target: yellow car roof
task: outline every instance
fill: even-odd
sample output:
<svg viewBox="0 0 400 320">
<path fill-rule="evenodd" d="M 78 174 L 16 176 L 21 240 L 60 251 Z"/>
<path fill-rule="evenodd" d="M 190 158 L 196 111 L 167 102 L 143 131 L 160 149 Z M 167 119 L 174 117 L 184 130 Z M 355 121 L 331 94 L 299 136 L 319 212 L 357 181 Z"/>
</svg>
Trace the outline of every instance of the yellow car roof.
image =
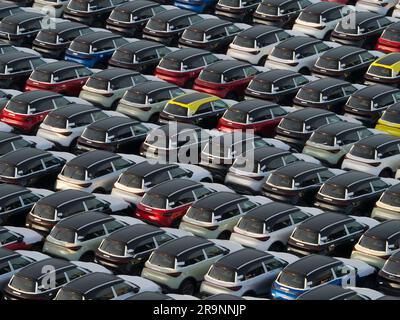
<svg viewBox="0 0 400 320">
<path fill-rule="evenodd" d="M 371 64 L 374 66 L 382 67 L 386 68 L 389 68 L 397 72 L 400 71 L 400 53 L 396 52 L 397 53 L 391 53 L 384 56 L 376 60 Z"/>
<path fill-rule="evenodd" d="M 209 94 L 199 92 L 197 93 L 191 93 L 182 95 L 170 100 L 169 103 L 172 103 L 191 110 L 193 112 L 197 111 L 198 108 L 205 103 L 215 101 L 221 99 L 219 97 Z"/>
</svg>

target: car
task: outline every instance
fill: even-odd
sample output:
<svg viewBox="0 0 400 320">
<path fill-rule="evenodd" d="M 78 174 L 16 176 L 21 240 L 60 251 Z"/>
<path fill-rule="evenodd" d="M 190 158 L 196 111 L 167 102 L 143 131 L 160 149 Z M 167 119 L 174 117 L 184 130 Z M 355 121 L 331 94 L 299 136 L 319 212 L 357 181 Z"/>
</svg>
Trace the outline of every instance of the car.
<svg viewBox="0 0 400 320">
<path fill-rule="evenodd" d="M 353 122 L 351 118 L 339 116 L 333 112 L 327 110 L 307 107 L 302 109 L 296 110 L 283 117 L 283 118 L 276 128 L 276 133 L 274 138 L 284 142 L 289 145 L 294 149 L 300 151 L 302 150 L 306 142 L 310 137 L 314 130 L 323 125 L 344 121 Z"/>
<path fill-rule="evenodd" d="M 229 168 L 224 181 L 225 185 L 242 194 L 260 194 L 264 184 L 271 172 L 285 165 L 298 161 L 306 161 L 306 162 L 319 164 L 320 162 L 314 158 L 301 153 L 293 153 L 288 150 L 268 146 L 263 147 L 259 147 L 253 150 L 251 149 L 236 157 L 231 167 Z"/>
<path fill-rule="evenodd" d="M 9 152 L 26 147 L 30 147 L 45 150 L 51 149 L 54 145 L 49 141 L 40 137 L 35 136 L 19 135 L 14 133 L 8 132 L 0 132 L 0 156 L 7 154 Z"/>
<path fill-rule="evenodd" d="M 376 124 L 375 129 L 389 134 L 395 136 L 400 136 L 399 126 L 400 122 L 399 123 L 400 103 L 398 102 L 389 105 L 386 110 L 384 110 L 381 116 L 378 120 Z"/>
<path fill-rule="evenodd" d="M 278 27 L 263 25 L 255 25 L 238 33 L 229 46 L 227 53 L 230 57 L 248 62 L 252 64 L 257 64 L 263 66 L 269 54 L 276 44 L 293 36 L 289 30 L 285 30 Z"/>
<path fill-rule="evenodd" d="M 182 34 L 178 41 L 178 46 L 181 48 L 198 48 L 207 50 L 213 52 L 225 53 L 229 45 L 237 34 L 251 26 L 241 23 L 235 23 L 219 19 L 208 19 L 196 23 L 190 26 L 188 26 Z"/>
<path fill-rule="evenodd" d="M 318 288 L 323 285 L 330 284 L 341 287 L 356 286 L 358 287 L 372 282 L 371 277 L 375 274 L 375 269 L 362 261 L 342 258 L 336 258 L 312 254 L 291 263 L 282 270 L 275 281 L 272 286 L 272 295 L 274 299 L 285 300 L 293 300 L 315 288 Z"/>
<path fill-rule="evenodd" d="M 199 13 L 212 12 L 214 11 L 214 8 L 216 4 L 217 0 L 208 0 L 194 1 L 174 0 L 173 5 L 178 8 L 185 9 Z"/>
<path fill-rule="evenodd" d="M 54 22 L 54 28 L 48 28 L 40 30 L 33 41 L 32 47 L 36 52 L 40 53 L 43 57 L 57 59 L 63 59 L 66 51 L 71 43 L 76 37 L 89 33 L 93 32 L 95 31 L 83 24 L 75 22 L 64 20 L 66 21 Z"/>
<path fill-rule="evenodd" d="M 304 36 L 295 36 L 280 42 L 273 48 L 266 61 L 265 67 L 269 69 L 282 69 L 295 71 L 304 74 L 310 74 L 312 66 L 314 65 L 317 60 L 323 53 L 337 45 L 333 43 L 320 40 L 315 38 Z"/>
<path fill-rule="evenodd" d="M 389 106 L 397 102 L 400 102 L 400 89 L 388 85 L 374 84 L 358 90 L 350 96 L 344 107 L 344 114 L 349 117 L 351 117 L 361 122 L 366 126 L 371 127 L 375 125 L 382 114 Z"/>
<path fill-rule="evenodd" d="M 201 284 L 200 291 L 200 296 L 208 296 L 216 294 L 231 294 L 239 296 L 264 296 L 270 293 L 270 289 L 273 282 L 283 268 L 297 260 L 295 256 L 285 253 L 278 253 L 276 252 L 270 253 L 251 248 L 245 248 L 229 254 L 220 259 L 212 265 L 206 274 Z"/>
<path fill-rule="evenodd" d="M 378 40 L 375 46 L 375 50 L 378 50 L 385 53 L 396 52 L 400 52 L 400 40 L 398 36 L 400 31 L 400 22 L 397 22 L 392 24 L 387 27 L 386 28 L 378 39 Z"/>
<path fill-rule="evenodd" d="M 378 289 L 382 292 L 396 296 L 400 296 L 399 283 L 399 272 L 400 252 L 396 252 L 389 257 L 386 261 L 382 269 L 378 271 L 377 277 L 377 281 Z"/>
<path fill-rule="evenodd" d="M 102 119 L 107 118 L 111 115 L 104 111 L 91 105 L 77 104 L 73 103 L 49 112 L 39 127 L 36 134 L 39 137 L 46 139 L 54 144 L 57 149 L 64 150 L 74 151 L 78 139 L 87 126 L 96 121 Z"/>
<path fill-rule="evenodd" d="M 79 95 L 80 98 L 106 109 L 116 109 L 119 101 L 127 90 L 131 87 L 149 80 L 148 76 L 144 76 L 136 71 L 119 68 L 113 68 L 111 69 L 103 70 L 96 73 L 89 77 L 83 87 Z"/>
<path fill-rule="evenodd" d="M 253 14 L 261 0 L 240 1 L 220 0 L 215 4 L 215 13 L 217 16 L 230 21 L 234 21 L 251 22 Z"/>
<path fill-rule="evenodd" d="M 20 91 L 11 89 L 0 89 L 0 110 L 2 110 L 9 100 L 13 97 L 21 93 Z"/>
<path fill-rule="evenodd" d="M 107 213 L 107 214 L 120 212 L 118 209 L 128 207 L 122 201 L 114 197 L 110 198 L 109 196 L 104 199 L 101 195 L 94 194 L 72 189 L 69 189 L 53 193 L 47 196 L 41 198 L 35 203 L 26 217 L 25 226 L 42 234 L 47 236 L 56 223 L 60 220 L 75 214 L 87 212 L 95 210 L 99 212 Z M 106 201 L 106 199 L 107 199 L 113 202 Z"/>
<path fill-rule="evenodd" d="M 265 68 L 257 67 L 245 62 L 234 60 L 222 60 L 224 61 L 219 61 L 205 67 L 194 81 L 193 90 L 215 95 L 219 97 L 235 100 L 241 100 L 244 96 L 245 90 L 250 81 L 258 74 L 265 70 Z"/>
<path fill-rule="evenodd" d="M 312 75 L 319 77 L 332 77 L 351 82 L 359 83 L 363 82 L 363 76 L 372 62 L 383 54 L 376 51 L 369 51 L 359 47 L 349 46 L 346 45 L 328 50 L 319 57 L 311 69 Z"/>
<path fill-rule="evenodd" d="M 65 55 L 64 60 L 76 62 L 82 64 L 87 67 L 91 68 L 99 66 L 105 66 L 107 62 L 117 48 L 128 43 L 129 41 L 121 36 L 105 30 L 103 31 L 99 30 L 99 31 L 88 33 L 78 36 L 71 41 Z"/>
<path fill-rule="evenodd" d="M 44 12 L 49 16 L 52 17 L 59 18 L 62 16 L 64 9 L 68 3 L 68 0 L 34 0 L 33 3 L 32 8 Z"/>
<path fill-rule="evenodd" d="M 179 228 L 181 230 L 187 231 L 195 235 L 208 239 L 229 239 L 233 229 L 239 219 L 250 210 L 263 203 L 269 202 L 271 200 L 261 197 L 245 196 L 230 192 L 218 192 L 207 196 L 193 203 L 182 218 Z"/>
<path fill-rule="evenodd" d="M 186 236 L 168 242 L 162 245 L 155 250 L 153 252 L 145 263 L 141 276 L 145 278 L 153 281 L 160 285 L 164 291 L 171 292 L 175 292 L 188 295 L 192 295 L 196 292 L 198 287 L 204 276 L 213 263 L 230 253 L 240 250 L 242 246 L 236 243 L 226 240 L 209 240 L 194 236 Z"/>
<path fill-rule="evenodd" d="M 144 161 L 142 157 L 130 155 L 121 155 L 102 150 L 93 150 L 80 155 L 66 163 L 58 177 L 55 186 L 55 190 L 75 189 L 83 191 L 92 192 L 105 193 L 111 190 L 114 183 L 118 178 L 119 174 L 126 170 L 129 167 L 139 162 Z"/>
<path fill-rule="evenodd" d="M 141 121 L 156 123 L 159 121 L 159 115 L 168 101 L 184 94 L 188 91 L 180 88 L 175 84 L 162 81 L 148 81 L 135 85 L 126 91 L 120 100 L 116 108 L 116 111 Z"/>
<path fill-rule="evenodd" d="M 347 18 L 338 22 L 334 30 L 332 31 L 330 40 L 342 45 L 348 45 L 360 47 L 367 49 L 371 49 L 375 47 L 377 41 L 386 27 L 390 26 L 393 22 L 397 22 L 393 18 L 367 11 L 357 11 L 347 16 Z M 352 21 L 352 23 L 348 22 Z"/>
<path fill-rule="evenodd" d="M 391 255 L 399 251 L 400 227 L 400 219 L 394 219 L 385 221 L 375 226 L 364 233 L 354 247 L 351 256 L 352 259 L 356 259 L 364 262 L 379 270 L 383 267 L 385 263 Z"/>
<path fill-rule="evenodd" d="M 13 45 L 0 40 L 0 55 L 3 54 L 12 53 L 23 52 L 30 53 L 36 55 L 41 56 L 39 53 L 32 49 L 31 48 L 16 46 Z"/>
<path fill-rule="evenodd" d="M 312 254 L 335 256 L 349 257 L 353 248 L 355 242 L 359 240 L 362 234 L 370 228 L 376 226 L 379 222 L 371 218 L 350 216 L 345 214 L 333 212 L 325 212 L 313 217 L 311 217 L 297 225 L 288 239 L 287 248 L 287 252 L 300 256 L 306 256 Z"/>
<path fill-rule="evenodd" d="M 149 159 L 156 159 L 161 161 L 176 162 L 181 162 L 195 164 L 199 164 L 200 152 L 212 137 L 219 135 L 219 132 L 215 130 L 207 130 L 191 124 L 181 123 L 172 123 L 163 125 L 155 129 L 151 130 L 141 147 L 139 154 Z"/>
<path fill-rule="evenodd" d="M 149 300 L 153 301 L 156 300 L 201 300 L 197 298 L 196 297 L 187 295 L 171 294 L 167 294 L 151 292 L 142 292 L 144 293 L 136 294 L 136 295 L 129 298 L 126 300 L 142 300 L 140 301 Z"/>
<path fill-rule="evenodd" d="M 162 44 L 146 40 L 139 40 L 121 46 L 117 48 L 107 63 L 109 67 L 118 67 L 137 71 L 146 74 L 153 74 L 156 67 L 165 55 L 171 52 L 171 49 Z"/>
<path fill-rule="evenodd" d="M 295 19 L 299 16 L 300 12 L 315 2 L 316 1 L 304 0 L 265 0 L 260 3 L 253 14 L 253 22 L 259 24 L 263 24 L 280 27 L 284 28 L 289 29 L 293 26 Z"/>
<path fill-rule="evenodd" d="M 69 261 L 78 260 L 90 262 L 94 260 L 95 256 L 95 252 L 103 239 L 109 234 L 126 226 L 135 224 L 142 223 L 139 219 L 123 216 L 116 216 L 94 211 L 87 211 L 89 212 L 80 213 L 64 218 L 56 223 L 45 240 L 42 251 L 54 257 L 58 257 Z"/>
<path fill-rule="evenodd" d="M 166 11 L 170 7 L 161 5 L 152 1 L 142 0 L 138 0 L 136 1 L 132 1 L 124 2 L 113 9 L 106 21 L 106 28 L 115 33 L 128 37 L 133 37 L 137 38 L 141 37 L 141 32 L 150 18 L 159 13 Z"/>
<path fill-rule="evenodd" d="M 105 150 L 113 152 L 135 153 L 139 151 L 140 146 L 144 141 L 150 128 L 138 121 L 124 116 L 112 116 L 103 119 L 97 120 L 94 123 L 88 124 L 77 141 L 76 148 L 78 153 L 94 150 Z"/>
<path fill-rule="evenodd" d="M 226 110 L 228 110 L 232 101 L 222 99 L 217 96 L 211 94 L 200 92 L 194 92 L 181 95 L 168 101 L 159 115 L 159 123 L 179 122 L 188 123 L 210 129 L 215 128 L 220 118 Z"/>
<path fill-rule="evenodd" d="M 191 234 L 180 230 L 169 228 L 160 228 L 146 224 L 136 224 L 124 227 L 113 232 L 103 239 L 96 251 L 95 261 L 114 272 L 120 274 L 140 275 L 145 263 L 152 252 L 163 244 L 181 237 L 191 235 Z"/>
<path fill-rule="evenodd" d="M 381 195 L 379 199 L 375 202 L 374 207 L 371 214 L 371 217 L 377 220 L 382 221 L 394 219 L 399 219 L 400 215 L 400 211 L 398 199 L 399 199 L 400 188 L 400 184 L 396 184 L 386 189 Z"/>
<path fill-rule="evenodd" d="M 320 187 L 324 182 L 338 173 L 337 169 L 329 169 L 319 164 L 312 163 L 301 161 L 297 161 L 276 169 L 270 174 L 262 188 L 261 194 L 276 201 L 286 202 L 295 205 L 297 204 L 302 205 L 312 204 L 314 198 Z"/>
<path fill-rule="evenodd" d="M 239 220 L 233 229 L 230 240 L 239 243 L 245 247 L 252 248 L 264 251 L 268 251 L 281 252 L 285 250 L 289 237 L 296 226 L 307 219 L 320 214 L 322 211 L 318 209 L 306 207 L 297 207 L 284 203 L 276 202 L 272 202 L 257 207 L 249 211 L 243 216 Z"/>
<path fill-rule="evenodd" d="M 330 35 L 337 23 L 354 11 L 354 7 L 347 6 L 340 3 L 332 2 L 318 2 L 311 5 L 302 10 L 300 14 L 295 21 L 292 30 L 301 33 L 305 35 L 314 37 L 318 39 L 329 39 Z"/>
<path fill-rule="evenodd" d="M 41 90 L 45 90 L 73 96 L 78 96 L 83 86 L 87 80 L 93 73 L 93 71 L 82 65 L 71 61 L 58 61 L 56 62 L 50 63 L 39 66 L 33 71 L 27 80 L 25 86 L 25 91 Z"/>
<path fill-rule="evenodd" d="M 97 0 L 70 0 L 64 9 L 63 18 L 67 19 L 71 21 L 79 22 L 85 24 L 89 26 L 95 26 L 100 27 L 105 25 L 105 21 L 108 17 L 112 10 L 118 5 L 123 3 L 128 0 L 111 0 L 107 1 Z"/>
<path fill-rule="evenodd" d="M 38 233 L 32 230 L 26 228 L 10 226 L 0 226 L 0 248 L 5 248 L 11 250 L 31 250 L 36 251 L 40 249 L 44 240 L 42 236 Z"/>
<path fill-rule="evenodd" d="M 179 38 L 185 29 L 194 23 L 199 22 L 205 19 L 216 18 L 210 15 L 205 15 L 197 14 L 192 11 L 176 8 L 160 12 L 150 18 L 143 29 L 142 34 L 143 39 L 151 40 L 168 45 L 175 46 L 177 43 Z"/>
<path fill-rule="evenodd" d="M 5 300 L 50 300 L 54 298 L 59 288 L 73 280 L 86 274 L 98 271 L 108 273 L 108 270 L 103 267 L 93 263 L 74 261 L 69 261 L 53 258 L 48 258 L 30 264 L 22 268 L 14 274 L 4 291 L 4 296 Z M 56 282 L 54 286 L 50 286 L 44 277 L 48 276 L 48 272 L 53 272 L 58 282 Z M 47 272 L 42 272 L 47 270 Z"/>
<path fill-rule="evenodd" d="M 345 170 L 357 170 L 384 177 L 391 177 L 400 166 L 399 160 L 400 156 L 400 152 L 399 148 L 400 144 L 400 138 L 385 134 L 378 134 L 362 139 L 354 144 L 343 160 L 341 168 Z"/>
<path fill-rule="evenodd" d="M 10 15 L 4 18 L 0 22 L 0 40 L 7 43 L 18 46 L 25 46 L 29 47 L 32 43 L 35 37 L 42 27 L 44 16 L 42 13 L 34 12 L 20 12 L 15 14 Z"/>
<path fill-rule="evenodd" d="M 180 87 L 185 88 L 191 88 L 193 85 L 195 80 L 203 69 L 207 66 L 222 59 L 218 56 L 210 52 L 201 49 L 189 48 L 184 48 L 171 52 L 161 59 L 155 70 L 155 76 L 162 80 L 175 84 Z"/>
<path fill-rule="evenodd" d="M 119 177 L 115 183 L 111 192 L 112 196 L 118 197 L 130 203 L 131 206 L 135 206 L 139 202 L 149 189 L 162 182 L 179 178 L 180 179 L 186 178 L 198 182 L 212 182 L 213 180 L 211 174 L 206 170 L 198 166 L 184 163 L 179 164 L 175 163 L 151 163 L 147 161 L 144 161 L 129 168 L 123 173 Z"/>
<path fill-rule="evenodd" d="M 29 147 L 24 147 L 8 153 L 0 157 L 0 167 L 2 168 L 0 176 L 0 182 L 12 184 L 16 184 L 21 186 L 42 187 L 53 188 L 54 179 L 58 174 L 67 160 L 71 159 L 74 155 L 67 153 L 51 152 Z"/>
<path fill-rule="evenodd" d="M 263 138 L 248 132 L 237 131 L 235 132 L 229 132 L 212 138 L 205 146 L 201 152 L 200 157 L 200 165 L 210 171 L 216 181 L 225 181 L 225 176 L 231 166 L 237 157 L 246 152 L 252 152 L 252 150 L 262 147 L 277 147 L 282 149 L 289 150 L 289 146 L 277 140 L 268 138 Z"/>
<path fill-rule="evenodd" d="M 59 289 L 54 299 L 55 300 L 125 300 L 135 296 L 137 294 L 143 292 L 160 292 L 161 288 L 153 282 L 136 276 L 115 275 L 99 272 L 94 272 L 75 279 Z"/>
<path fill-rule="evenodd" d="M 318 78 L 303 75 L 297 72 L 291 70 L 275 69 L 256 75 L 250 82 L 245 91 L 245 99 L 251 98 L 262 99 L 273 101 L 282 105 L 291 105 L 294 97 L 295 97 L 299 89 L 313 80 Z"/>
<path fill-rule="evenodd" d="M 341 167 L 341 163 L 353 144 L 364 138 L 379 133 L 375 130 L 366 128 L 365 126 L 358 124 L 344 121 L 342 122 L 329 124 L 321 126 L 315 130 L 307 141 L 302 152 L 319 160 L 329 166 Z"/>
<path fill-rule="evenodd" d="M 364 76 L 365 84 L 374 84 L 376 83 L 381 84 L 385 84 L 394 87 L 400 87 L 400 80 L 399 76 L 400 68 L 400 52 L 394 52 L 386 55 L 375 60 L 369 67 L 367 71 Z"/>
<path fill-rule="evenodd" d="M 223 191 L 230 192 L 234 192 L 222 184 L 198 182 L 186 179 L 177 178 L 162 182 L 149 189 L 137 205 L 134 213 L 135 217 L 155 225 L 167 227 L 178 227 L 180 220 L 194 202 L 201 199 L 210 194 Z"/>
<path fill-rule="evenodd" d="M 386 0 L 382 2 L 380 2 L 376 0 L 370 1 L 362 0 L 358 0 L 355 7 L 357 11 L 368 11 L 378 13 L 384 15 L 386 15 L 392 13 L 395 8 L 397 1 L 395 0 Z"/>
<path fill-rule="evenodd" d="M 224 112 L 222 116 L 218 121 L 217 129 L 224 132 L 231 132 L 236 130 L 240 130 L 244 131 L 251 130 L 256 134 L 265 137 L 271 137 L 274 135 L 276 126 L 278 125 L 282 118 L 288 114 L 288 110 L 275 103 L 258 99 L 249 99 L 244 101 L 234 104 Z"/>
<path fill-rule="evenodd" d="M 0 57 L 0 87 L 10 89 L 23 90 L 26 81 L 29 77 L 32 71 L 37 67 L 41 65 L 50 62 L 54 62 L 42 58 L 36 54 L 25 52 L 9 52 L 11 53 L 1 54 Z"/>
<path fill-rule="evenodd" d="M 296 300 L 378 300 L 384 296 L 384 294 L 378 291 L 368 288 L 348 287 L 344 288 L 340 286 L 328 284 L 326 284 L 315 288 L 299 296 Z"/>
<path fill-rule="evenodd" d="M 0 117 L 1 121 L 14 127 L 19 131 L 27 133 L 36 133 L 40 125 L 49 112 L 58 108 L 74 103 L 82 103 L 87 104 L 89 103 L 79 98 L 64 96 L 61 94 L 43 90 L 35 90 L 22 93 L 11 98 L 1 111 Z"/>
<path fill-rule="evenodd" d="M 0 21 L 6 17 L 11 15 L 16 14 L 23 12 L 25 11 L 16 3 L 15 2 L 3 1 L 4 2 L 0 3 Z"/>
</svg>

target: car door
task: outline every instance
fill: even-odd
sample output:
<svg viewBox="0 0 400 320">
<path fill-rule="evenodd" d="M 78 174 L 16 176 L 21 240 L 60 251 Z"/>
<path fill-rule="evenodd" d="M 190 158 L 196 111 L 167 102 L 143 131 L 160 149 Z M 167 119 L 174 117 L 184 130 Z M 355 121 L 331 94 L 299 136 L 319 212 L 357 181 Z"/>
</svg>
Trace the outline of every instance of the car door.
<svg viewBox="0 0 400 320">
<path fill-rule="evenodd" d="M 82 255 L 87 252 L 95 252 L 100 244 L 102 240 L 106 235 L 106 230 L 104 226 L 104 224 L 98 224 L 96 225 L 91 227 L 87 230 L 86 230 L 84 235 L 78 235 L 78 241 L 79 241 L 82 248 Z"/>
<path fill-rule="evenodd" d="M 259 282 L 260 287 L 259 290 L 261 294 L 269 293 L 271 289 L 271 287 L 281 270 L 288 264 L 282 260 L 281 260 L 274 257 L 272 258 L 268 258 L 263 261 L 263 264 L 266 271 L 265 277 L 263 277 L 262 281 Z"/>
<path fill-rule="evenodd" d="M 350 236 L 347 233 L 344 225 L 340 225 L 335 227 L 331 230 L 327 232 L 326 237 L 327 237 L 325 245 L 326 247 L 326 254 L 330 256 L 345 256 L 348 252 L 349 246 L 353 247 L 350 240 Z"/>
<path fill-rule="evenodd" d="M 256 294 L 266 294 L 268 287 L 266 284 L 268 277 L 268 271 L 266 270 L 262 261 L 258 261 L 252 264 L 243 274 L 243 277 L 241 281 L 242 286 L 244 291 L 244 295 L 248 295 L 249 293 Z"/>
<path fill-rule="evenodd" d="M 150 255 L 156 247 L 156 245 L 155 240 L 153 236 L 151 236 L 141 240 L 137 243 L 133 249 L 133 259 L 137 261 L 142 265 L 148 259 Z M 129 247 L 128 251 L 131 250 Z"/>
<path fill-rule="evenodd" d="M 195 279 L 199 282 L 203 280 L 204 275 L 205 275 L 212 264 L 214 260 L 213 258 L 206 258 L 205 254 L 203 249 L 197 249 L 192 252 L 185 257 L 183 271 L 186 277 L 191 277 Z"/>
<path fill-rule="evenodd" d="M 169 200 L 169 207 L 173 212 L 171 216 L 172 219 L 177 220 L 175 219 L 180 219 L 186 212 L 191 203 L 193 203 L 195 199 L 193 192 L 190 190 L 179 195 L 173 199 Z"/>
</svg>

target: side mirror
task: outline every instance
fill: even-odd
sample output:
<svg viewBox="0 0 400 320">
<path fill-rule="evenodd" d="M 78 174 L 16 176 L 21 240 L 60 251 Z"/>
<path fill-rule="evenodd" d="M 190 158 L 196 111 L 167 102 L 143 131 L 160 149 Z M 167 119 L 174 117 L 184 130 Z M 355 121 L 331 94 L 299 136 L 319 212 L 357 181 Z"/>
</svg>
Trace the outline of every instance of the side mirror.
<svg viewBox="0 0 400 320">
<path fill-rule="evenodd" d="M 322 18 L 322 22 L 326 22 L 328 20 L 326 18 Z"/>
<path fill-rule="evenodd" d="M 377 154 L 378 158 L 382 157 L 382 153 L 379 153 Z"/>
<path fill-rule="evenodd" d="M 302 56 L 299 54 L 297 54 L 294 56 L 298 59 Z"/>
<path fill-rule="evenodd" d="M 306 126 L 305 128 L 306 130 L 310 130 L 311 128 L 311 126 Z"/>
<path fill-rule="evenodd" d="M 18 236 L 17 241 L 18 242 L 22 242 L 24 239 L 24 237 L 22 236 Z"/>
<path fill-rule="evenodd" d="M 328 97 L 327 96 L 323 96 L 322 99 L 324 101 L 328 100 Z"/>
<path fill-rule="evenodd" d="M 322 242 L 326 242 L 327 240 L 327 236 L 323 236 L 325 237 L 321 237 L 320 240 Z"/>
<path fill-rule="evenodd" d="M 299 181 L 298 183 L 297 181 L 294 185 L 295 187 L 299 187 L 300 185 Z"/>
<path fill-rule="evenodd" d="M 177 262 L 177 267 L 181 267 L 185 266 L 185 262 L 179 261 L 181 262 Z"/>
<path fill-rule="evenodd" d="M 61 218 L 62 216 L 63 218 L 63 213 L 62 212 L 58 212 L 57 215 L 57 217 Z"/>
</svg>

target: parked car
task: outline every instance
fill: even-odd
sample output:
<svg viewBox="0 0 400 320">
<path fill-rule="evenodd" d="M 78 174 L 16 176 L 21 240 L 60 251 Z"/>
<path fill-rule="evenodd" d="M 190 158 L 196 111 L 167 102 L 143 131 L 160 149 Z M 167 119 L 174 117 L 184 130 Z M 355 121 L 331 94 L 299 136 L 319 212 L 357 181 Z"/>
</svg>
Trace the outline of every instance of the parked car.
<svg viewBox="0 0 400 320">
<path fill-rule="evenodd" d="M 400 219 L 400 205 L 399 201 L 400 197 L 399 198 L 400 190 L 400 184 L 396 184 L 386 189 L 381 195 L 379 199 L 375 202 L 374 207 L 371 214 L 371 217 L 377 220 L 382 221 L 394 219 Z"/>
<path fill-rule="evenodd" d="M 378 39 L 378 40 L 375 46 L 375 49 L 386 53 L 395 52 L 399 52 L 400 50 L 400 40 L 399 36 L 400 30 L 400 23 L 398 22 L 397 22 L 390 25 L 386 28 Z"/>
<path fill-rule="evenodd" d="M 174 0 L 173 3 L 174 6 L 179 8 L 184 9 L 190 10 L 198 13 L 207 12 L 212 12 L 214 9 L 217 0 L 210 0 L 192 1 L 178 0 Z"/>
<path fill-rule="evenodd" d="M 11 15 L 16 14 L 23 12 L 23 11 L 22 7 L 18 6 L 18 4 L 14 2 L 14 3 L 9 1 L 5 1 L 1 3 L 0 4 L 0 21 L 6 17 Z"/>
<path fill-rule="evenodd" d="M 385 132 L 394 136 L 400 136 L 399 126 L 400 122 L 399 119 L 400 107 L 400 103 L 396 102 L 397 103 L 391 104 L 389 105 L 386 110 L 384 110 L 381 117 L 379 118 L 375 127 L 377 130 Z"/>
<path fill-rule="evenodd" d="M 395 87 L 399 87 L 400 85 L 399 75 L 400 67 L 399 65 L 400 61 L 400 52 L 393 52 L 395 53 L 390 53 L 374 61 L 369 67 L 367 71 L 364 76 L 365 84 L 373 84 L 377 83 L 384 84 Z"/>
<path fill-rule="evenodd" d="M 32 230 L 25 228 L 10 226 L 0 226 L 0 248 L 3 248 L 11 250 L 31 250 L 36 251 L 41 248 L 44 239 L 40 234 Z"/>
<path fill-rule="evenodd" d="M 396 252 L 389 257 L 382 268 L 378 273 L 377 278 L 378 289 L 382 292 L 392 295 L 396 296 L 400 296 L 399 283 L 400 252 Z"/>
<path fill-rule="evenodd" d="M 0 110 L 2 110 L 9 100 L 13 97 L 21 93 L 20 91 L 11 89 L 0 89 Z"/>
<path fill-rule="evenodd" d="M 8 132 L 0 132 L 0 156 L 7 154 L 9 152 L 26 147 L 30 147 L 45 150 L 51 149 L 55 145 L 48 140 L 35 136 L 19 135 L 14 133 Z"/>
<path fill-rule="evenodd" d="M 357 11 L 366 11 L 366 10 L 384 15 L 390 15 L 393 11 L 397 2 L 396 0 L 386 0 L 382 2 L 380 2 L 376 0 L 369 1 L 363 0 L 358 0 L 355 7 Z"/>
<path fill-rule="evenodd" d="M 223 0 L 219 0 L 215 6 L 215 13 L 217 16 L 230 21 L 234 21 L 251 22 L 253 14 L 261 0 L 239 1 Z"/>
</svg>

